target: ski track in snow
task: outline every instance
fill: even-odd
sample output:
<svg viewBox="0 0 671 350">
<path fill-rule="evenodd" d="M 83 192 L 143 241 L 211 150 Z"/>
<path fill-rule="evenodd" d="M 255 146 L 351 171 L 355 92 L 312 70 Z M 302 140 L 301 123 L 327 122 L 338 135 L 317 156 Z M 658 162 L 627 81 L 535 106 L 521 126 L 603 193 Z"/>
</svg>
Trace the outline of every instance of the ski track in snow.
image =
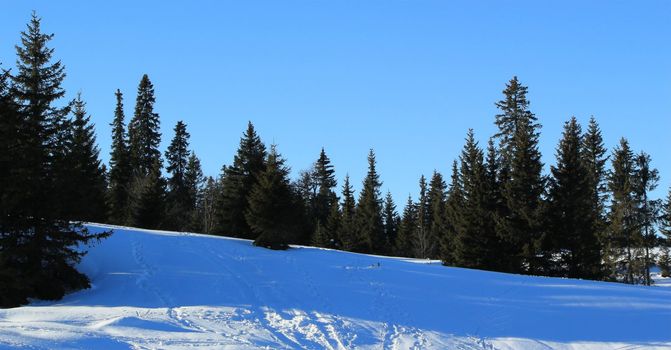
<svg viewBox="0 0 671 350">
<path fill-rule="evenodd" d="M 372 256 L 306 247 L 297 247 L 281 252 L 252 247 L 250 241 L 194 234 L 143 230 L 90 224 L 92 230 L 115 229 L 114 235 L 91 250 L 79 267 L 92 278 L 92 288 L 69 295 L 57 302 L 37 301 L 28 306 L 0 311 L 0 349 L 329 349 L 458 349 L 462 350 L 557 349 L 671 349 L 671 288 L 626 286 L 616 284 L 511 275 L 441 267 L 418 260 Z M 660 279 L 660 285 L 670 286 L 669 281 Z"/>
</svg>

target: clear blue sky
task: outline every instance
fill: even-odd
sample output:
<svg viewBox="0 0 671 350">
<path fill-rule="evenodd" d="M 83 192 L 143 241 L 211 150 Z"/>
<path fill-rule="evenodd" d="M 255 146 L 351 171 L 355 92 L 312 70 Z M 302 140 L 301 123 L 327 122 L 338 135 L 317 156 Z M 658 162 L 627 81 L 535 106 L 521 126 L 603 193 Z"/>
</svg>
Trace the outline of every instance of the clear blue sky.
<svg viewBox="0 0 671 350">
<path fill-rule="evenodd" d="M 96 125 L 103 159 L 108 159 L 115 90 L 119 88 L 125 93 L 127 119 L 132 113 L 137 85 L 143 73 L 148 73 L 155 86 L 165 148 L 177 119 L 187 122 L 193 148 L 201 158 L 206 175 L 217 175 L 221 166 L 230 163 L 248 119 L 253 121 L 266 144 L 276 143 L 295 173 L 308 167 L 317 157 L 322 145 L 332 159 L 340 182 L 348 172 L 358 190 L 366 171 L 366 157 L 369 147 L 376 150 L 383 187 L 402 203 L 410 192 L 416 198 L 418 177 L 437 169 L 449 177 L 450 164 L 460 150 L 468 128 L 473 127 L 483 146 L 494 131 L 495 101 L 499 100 L 505 83 L 515 74 L 528 87 L 531 106 L 543 125 L 541 147 L 546 165 L 552 164 L 564 121 L 574 114 L 584 125 L 591 114 L 599 119 L 609 149 L 623 136 L 628 137 L 634 149 L 648 151 L 663 177 L 657 195 L 665 195 L 671 181 L 671 1 L 351 1 L 125 1 L 15 1 L 3 3 L 0 18 L 0 59 L 6 69 L 15 63 L 14 45 L 34 9 L 43 19 L 43 30 L 54 33 L 55 56 L 66 64 L 68 76 L 65 85 L 70 99 L 80 90 Z"/>
</svg>

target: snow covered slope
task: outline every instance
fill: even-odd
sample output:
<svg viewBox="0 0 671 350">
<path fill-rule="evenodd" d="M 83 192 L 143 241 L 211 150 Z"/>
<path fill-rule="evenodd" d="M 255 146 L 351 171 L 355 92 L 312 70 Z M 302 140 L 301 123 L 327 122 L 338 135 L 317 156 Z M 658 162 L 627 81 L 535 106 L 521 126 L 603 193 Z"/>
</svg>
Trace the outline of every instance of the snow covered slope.
<svg viewBox="0 0 671 350">
<path fill-rule="evenodd" d="M 640 287 L 617 284 L 511 275 L 439 266 L 422 261 L 371 256 L 297 246 L 287 251 L 273 251 L 253 247 L 249 241 L 209 236 L 117 228 L 113 236 L 91 250 L 79 268 L 92 279 L 93 288 L 69 295 L 62 301 L 49 303 L 41 302 L 24 307 L 0 311 L 0 348 L 54 349 L 182 349 L 198 347 L 217 349 L 353 349 L 596 349 L 671 348 L 671 288 Z M 91 230 L 101 230 L 106 226 L 90 225 Z"/>
</svg>

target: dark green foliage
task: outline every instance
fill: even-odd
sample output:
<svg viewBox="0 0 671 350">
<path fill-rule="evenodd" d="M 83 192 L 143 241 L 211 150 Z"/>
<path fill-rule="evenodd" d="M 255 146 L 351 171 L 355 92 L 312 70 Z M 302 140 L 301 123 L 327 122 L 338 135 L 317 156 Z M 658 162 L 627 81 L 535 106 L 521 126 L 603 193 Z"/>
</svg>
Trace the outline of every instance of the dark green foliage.
<svg viewBox="0 0 671 350">
<path fill-rule="evenodd" d="M 654 263 L 652 255 L 652 251 L 655 247 L 657 243 L 657 239 L 655 229 L 659 220 L 659 210 L 661 205 L 660 201 L 650 199 L 649 194 L 656 189 L 659 181 L 659 177 L 658 170 L 651 167 L 651 157 L 647 154 L 642 152 L 635 157 L 636 169 L 634 175 L 634 193 L 637 204 L 637 225 L 640 232 L 640 240 L 639 247 L 643 249 L 641 260 L 643 277 L 643 283 L 651 286 L 650 267 Z"/>
<path fill-rule="evenodd" d="M 59 188 L 60 196 L 64 212 L 62 218 L 72 220 L 79 220 L 93 222 L 101 222 L 106 218 L 107 208 L 105 199 L 107 186 L 103 167 L 99 159 L 99 150 L 96 144 L 94 125 L 90 123 L 90 116 L 86 116 L 85 103 L 79 94 L 73 103 L 74 119 L 71 124 L 71 130 L 69 134 L 69 140 L 64 161 L 64 178 Z"/>
<path fill-rule="evenodd" d="M 131 210 L 133 226 L 143 228 L 154 229 L 162 227 L 165 217 L 166 207 L 165 209 L 166 186 L 165 179 L 162 177 L 160 164 L 157 160 L 148 175 L 141 177 L 136 177 L 132 190 L 133 196 L 133 206 Z"/>
<path fill-rule="evenodd" d="M 473 131 L 469 130 L 464 148 L 460 157 L 461 165 L 460 169 L 461 189 L 463 205 L 461 209 L 461 229 L 457 231 L 453 254 L 455 263 L 460 266 L 483 269 L 494 269 L 498 263 L 497 258 L 498 243 L 493 218 L 489 210 L 488 185 L 483 153 L 475 139 Z"/>
<path fill-rule="evenodd" d="M 73 268 L 85 253 L 77 247 L 104 237 L 110 233 L 91 234 L 78 223 L 71 223 L 61 218 L 65 214 L 59 189 L 67 180 L 62 177 L 65 157 L 69 152 L 71 130 L 65 128 L 69 106 L 56 107 L 55 103 L 65 95 L 61 85 L 65 76 L 64 69 L 60 62 L 50 63 L 53 50 L 46 46 L 53 36 L 42 34 L 40 30 L 40 20 L 34 13 L 27 31 L 21 34 L 22 45 L 17 47 L 17 75 L 12 78 L 14 84 L 11 90 L 7 89 L 7 74 L 0 81 L 0 88 L 2 145 L 6 163 L 11 162 L 10 166 L 2 172 L 2 187 L 0 201 L 0 279 L 11 282 L 2 284 L 3 294 L 0 298 L 1 306 L 15 306 L 25 302 L 27 298 L 60 299 L 66 292 L 88 287 L 88 279 Z"/>
<path fill-rule="evenodd" d="M 161 166 L 161 155 L 158 149 L 161 139 L 159 115 L 155 113 L 153 107 L 155 102 L 154 89 L 153 85 L 145 73 L 139 83 L 133 120 L 130 121 L 128 128 L 130 160 L 132 172 L 135 177 L 143 177 L 154 171 L 157 162 Z"/>
<path fill-rule="evenodd" d="M 431 179 L 429 185 L 428 201 L 430 237 L 434 241 L 433 248 L 430 253 L 431 258 L 440 258 L 440 243 L 447 234 L 448 228 L 447 216 L 446 215 L 447 186 L 440 172 L 434 171 Z"/>
<path fill-rule="evenodd" d="M 178 121 L 174 129 L 175 135 L 170 144 L 165 154 L 167 165 L 166 169 L 170 176 L 167 181 L 167 186 L 168 190 L 166 198 L 167 202 L 167 212 L 164 227 L 170 230 L 184 231 L 192 228 L 195 215 L 197 198 L 202 180 L 202 172 L 200 168 L 200 162 L 196 156 L 189 151 L 189 134 L 186 129 L 186 125 L 182 121 Z"/>
<path fill-rule="evenodd" d="M 258 235 L 254 241 L 254 245 L 273 249 L 287 249 L 289 244 L 295 239 L 297 210 L 295 206 L 296 198 L 288 180 L 289 170 L 284 164 L 284 160 L 273 145 L 266 160 L 266 168 L 258 177 L 258 182 L 254 184 L 249 197 L 249 207 L 245 215 L 250 228 Z"/>
<path fill-rule="evenodd" d="M 634 156 L 626 139 L 622 138 L 619 145 L 613 150 L 612 163 L 612 170 L 609 177 L 608 185 L 612 195 L 612 199 L 608 215 L 609 223 L 605 249 L 608 278 L 614 280 L 622 280 L 626 283 L 634 283 L 635 267 L 635 247 L 636 241 L 640 240 L 637 224 L 635 191 L 634 176 L 635 169 Z"/>
<path fill-rule="evenodd" d="M 355 220 L 357 232 L 356 234 L 359 241 L 354 246 L 352 250 L 357 252 L 368 253 L 381 253 L 384 249 L 384 228 L 382 214 L 382 202 L 380 192 L 381 183 L 376 170 L 375 152 L 371 149 L 368 156 L 368 173 L 363 183 L 363 187 L 359 197 L 356 209 Z"/>
<path fill-rule="evenodd" d="M 581 154 L 584 165 L 588 172 L 590 184 L 590 190 L 592 197 L 592 211 L 597 215 L 594 223 L 596 226 L 594 229 L 597 233 L 600 239 L 603 238 L 606 224 L 605 212 L 606 202 L 608 198 L 608 189 L 606 181 L 606 163 L 608 159 L 607 152 L 603 142 L 602 133 L 596 120 L 593 116 L 590 120 L 588 128 L 582 138 L 582 150 Z"/>
<path fill-rule="evenodd" d="M 463 188 L 459 173 L 459 168 L 456 161 L 454 161 L 452 167 L 451 181 L 447 196 L 446 205 L 446 228 L 445 233 L 440 242 L 440 251 L 441 259 L 444 265 L 455 265 L 455 249 L 456 239 L 463 228 L 463 211 L 464 203 Z"/>
<path fill-rule="evenodd" d="M 342 210 L 340 223 L 338 231 L 338 236 L 342 249 L 349 251 L 353 251 L 355 247 L 360 245 L 357 233 L 355 220 L 356 206 L 354 195 L 354 191 L 350 183 L 349 176 L 347 174 L 342 189 Z"/>
<path fill-rule="evenodd" d="M 115 94 L 116 98 L 116 105 L 113 122 L 109 125 L 112 127 L 112 142 L 110 156 L 109 187 L 107 199 L 109 210 L 109 219 L 111 223 L 122 225 L 127 224 L 129 220 L 129 189 L 132 177 L 128 139 L 125 124 L 125 117 L 123 109 L 123 96 L 120 90 L 117 90 Z"/>
<path fill-rule="evenodd" d="M 556 150 L 557 164 L 551 167 L 552 178 L 549 183 L 549 201 L 545 215 L 547 223 L 544 251 L 548 254 L 545 263 L 550 269 L 546 269 L 546 274 L 575 278 L 595 279 L 600 278 L 601 251 L 596 230 L 598 226 L 595 221 L 599 219 L 599 213 L 595 211 L 593 191 L 593 178 L 583 159 L 581 140 L 581 128 L 574 116 L 565 124 L 563 136 Z"/>
<path fill-rule="evenodd" d="M 414 250 L 412 238 L 415 232 L 417 225 L 417 214 L 416 205 L 409 195 L 405 206 L 398 229 L 398 234 L 395 243 L 395 255 L 409 257 L 414 257 Z"/>
<path fill-rule="evenodd" d="M 313 178 L 317 186 L 317 191 L 315 201 L 315 216 L 319 222 L 325 222 L 331 211 L 331 207 L 337 202 L 337 197 L 334 190 L 337 185 L 337 181 L 335 179 L 335 172 L 331 163 L 323 148 L 322 148 L 318 159 L 315 164 Z"/>
<path fill-rule="evenodd" d="M 412 245 L 414 249 L 413 254 L 414 257 L 427 259 L 433 257 L 433 254 L 436 249 L 436 241 L 432 235 L 430 222 L 431 216 L 431 211 L 426 180 L 424 176 L 422 175 L 419 182 L 420 190 L 418 201 L 416 204 L 417 212 L 417 220 L 415 229 L 412 236 Z"/>
<path fill-rule="evenodd" d="M 204 184 L 197 201 L 196 218 L 192 231 L 210 234 L 214 232 L 217 221 L 216 202 L 220 195 L 221 189 L 220 182 L 211 177 L 206 177 L 203 182 Z"/>
<path fill-rule="evenodd" d="M 250 121 L 248 127 L 242 138 L 236 155 L 231 166 L 225 167 L 222 176 L 222 192 L 217 204 L 218 225 L 216 232 L 221 234 L 250 239 L 256 238 L 256 233 L 252 231 L 244 217 L 249 208 L 248 197 L 259 176 L 266 168 L 265 160 L 266 154 L 265 147 Z"/>
<path fill-rule="evenodd" d="M 395 242 L 398 232 L 398 227 L 400 223 L 400 218 L 396 211 L 396 206 L 393 200 L 392 194 L 388 191 L 385 197 L 383 209 L 384 229 L 384 240 L 385 238 L 384 247 L 384 253 L 388 254 L 392 253 L 393 243 Z"/>
<path fill-rule="evenodd" d="M 543 165 L 538 147 L 538 141 L 540 125 L 536 123 L 536 118 L 528 109 L 529 102 L 526 98 L 527 88 L 521 85 L 515 76 L 504 90 L 505 98 L 496 104 L 501 111 L 497 118 L 496 124 L 499 128 L 499 136 L 501 141 L 502 165 L 500 176 L 502 182 L 502 194 L 508 211 L 506 217 L 498 217 L 498 235 L 503 238 L 504 251 L 509 251 L 507 264 L 512 272 L 538 273 L 540 267 L 539 258 L 541 227 L 539 213 L 544 185 L 541 173 Z"/>
</svg>

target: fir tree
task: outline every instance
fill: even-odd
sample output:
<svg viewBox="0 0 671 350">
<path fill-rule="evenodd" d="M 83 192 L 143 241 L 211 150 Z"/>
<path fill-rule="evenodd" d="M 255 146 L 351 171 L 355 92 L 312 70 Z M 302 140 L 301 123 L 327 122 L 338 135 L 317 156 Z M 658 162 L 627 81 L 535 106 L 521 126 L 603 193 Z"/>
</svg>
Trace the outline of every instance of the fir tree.
<svg viewBox="0 0 671 350">
<path fill-rule="evenodd" d="M 594 226 L 593 230 L 598 236 L 602 247 L 605 243 L 606 219 L 605 214 L 606 202 L 608 198 L 608 190 L 606 180 L 606 163 L 608 159 L 607 153 L 600 128 L 594 117 L 591 116 L 587 130 L 582 137 L 582 149 L 581 154 L 584 165 L 587 170 L 589 177 L 589 190 L 591 194 L 591 210 L 594 215 L 592 226 Z"/>
<path fill-rule="evenodd" d="M 199 217 L 198 210 L 198 205 L 203 201 L 202 197 L 205 195 L 203 187 L 205 180 L 202 170 L 200 161 L 194 152 L 191 152 L 189 157 L 184 176 L 184 182 L 186 190 L 185 206 L 188 208 L 189 214 L 188 223 L 186 223 L 186 228 L 196 232 L 201 232 L 202 222 Z"/>
<path fill-rule="evenodd" d="M 218 225 L 217 232 L 227 235 L 251 239 L 256 238 L 257 233 L 252 231 L 245 218 L 245 213 L 249 210 L 248 197 L 259 176 L 266 168 L 265 160 L 266 154 L 265 147 L 255 130 L 253 124 L 249 121 L 247 129 L 240 141 L 240 145 L 231 166 L 225 167 L 222 176 L 222 188 L 221 195 L 218 201 Z"/>
<path fill-rule="evenodd" d="M 559 257 L 559 261 L 552 274 L 573 278 L 596 279 L 600 277 L 601 263 L 600 247 L 594 222 L 598 214 L 594 211 L 593 178 L 586 166 L 581 149 L 581 128 L 574 116 L 570 121 L 565 123 L 563 136 L 556 150 L 557 164 L 551 167 L 552 176 L 549 186 L 549 203 L 546 215 L 549 222 L 545 248 L 550 254 L 546 260 Z"/>
<path fill-rule="evenodd" d="M 166 170 L 170 175 L 167 181 L 168 192 L 166 197 L 168 209 L 166 217 L 167 221 L 165 227 L 171 230 L 185 230 L 191 225 L 191 218 L 195 209 L 195 196 L 194 189 L 189 187 L 186 182 L 186 173 L 191 154 L 189 150 L 189 141 L 190 135 L 186 129 L 186 125 L 182 121 L 178 121 L 174 129 L 175 133 L 174 137 L 165 153 L 167 164 Z"/>
<path fill-rule="evenodd" d="M 132 169 L 135 177 L 143 177 L 155 170 L 156 163 L 161 164 L 161 155 L 158 149 L 161 137 L 159 116 L 153 109 L 155 101 L 154 88 L 148 76 L 144 74 L 139 84 L 134 115 L 128 126 L 130 160 Z"/>
<path fill-rule="evenodd" d="M 381 184 L 376 169 L 375 152 L 371 149 L 368 156 L 368 173 L 363 183 L 363 187 L 359 197 L 356 209 L 356 216 L 355 220 L 357 228 L 357 235 L 363 244 L 358 244 L 354 246 L 354 251 L 366 253 L 380 253 L 384 248 L 384 230 L 382 214 L 382 201 L 380 197 L 380 190 Z"/>
<path fill-rule="evenodd" d="M 455 262 L 455 248 L 456 238 L 460 233 L 463 228 L 463 208 L 464 202 L 463 189 L 459 172 L 459 168 L 456 161 L 454 161 L 452 167 L 451 181 L 447 196 L 446 205 L 446 231 L 440 242 L 441 259 L 444 265 L 453 265 Z"/>
<path fill-rule="evenodd" d="M 396 211 L 396 206 L 393 200 L 392 194 L 388 191 L 385 197 L 383 208 L 384 220 L 384 233 L 385 241 L 384 243 L 385 247 L 384 252 L 387 254 L 392 253 L 392 248 L 397 236 L 398 232 L 398 227 L 400 219 Z"/>
<path fill-rule="evenodd" d="M 446 205 L 447 191 L 447 186 L 441 174 L 434 170 L 432 177 L 429 184 L 428 202 L 429 214 L 429 227 L 431 240 L 434 242 L 432 251 L 430 252 L 430 256 L 435 258 L 440 256 L 440 242 L 446 234 L 447 230 Z"/>
<path fill-rule="evenodd" d="M 431 234 L 430 216 L 431 211 L 426 180 L 424 176 L 422 175 L 419 182 L 420 188 L 419 198 L 416 205 L 417 211 L 417 224 L 413 236 L 413 243 L 412 245 L 414 249 L 413 255 L 418 258 L 432 258 L 432 255 L 436 248 L 435 245 L 436 243 Z"/>
<path fill-rule="evenodd" d="M 349 179 L 349 175 L 346 175 L 342 188 L 342 212 L 340 226 L 338 232 L 338 237 L 343 249 L 349 251 L 354 250 L 357 246 L 361 245 L 357 235 L 355 219 L 356 209 L 356 205 L 354 197 L 354 191 Z"/>
<path fill-rule="evenodd" d="M 535 123 L 537 119 L 535 115 L 529 111 L 529 102 L 526 96 L 528 92 L 528 88 L 520 83 L 515 75 L 506 85 L 506 87 L 503 91 L 504 99 L 496 103 L 496 107 L 501 111 L 496 116 L 495 123 L 500 131 L 494 136 L 499 139 L 503 159 L 505 167 L 510 167 L 512 162 L 516 131 L 520 122 L 524 125 L 527 125 L 533 129 L 540 127 Z"/>
<path fill-rule="evenodd" d="M 414 250 L 412 238 L 415 232 L 417 225 L 417 214 L 416 205 L 412 199 L 412 198 L 409 194 L 403 213 L 398 230 L 398 234 L 395 243 L 395 253 L 397 256 L 414 257 Z"/>
<path fill-rule="evenodd" d="M 123 107 L 123 96 L 120 90 L 117 90 L 115 94 L 116 98 L 116 105 L 113 122 L 109 125 L 112 127 L 112 142 L 110 156 L 109 187 L 108 194 L 109 219 L 111 223 L 123 225 L 128 223 L 129 217 L 129 213 L 128 209 L 129 203 L 129 189 L 131 182 L 131 177 L 130 158 L 127 133 L 124 119 L 125 117 Z"/>
<path fill-rule="evenodd" d="M 161 164 L 156 160 L 150 173 L 143 177 L 136 180 L 134 184 L 133 193 L 137 197 L 133 198 L 132 217 L 133 226 L 151 229 L 155 229 L 162 226 L 165 218 L 165 207 L 166 185 L 165 180 L 161 174 Z"/>
<path fill-rule="evenodd" d="M 606 260 L 608 277 L 614 280 L 622 278 L 625 283 L 634 283 L 635 267 L 635 243 L 639 238 L 637 227 L 636 208 L 636 201 L 634 197 L 635 186 L 633 180 L 635 168 L 634 157 L 627 140 L 622 138 L 619 145 L 613 150 L 612 165 L 612 170 L 609 177 L 608 186 L 612 196 L 609 214 L 608 236 L 606 240 Z"/>
<path fill-rule="evenodd" d="M 69 145 L 66 156 L 65 164 L 67 164 L 66 177 L 63 181 L 66 185 L 61 188 L 61 197 L 64 203 L 68 203 L 64 219 L 77 220 L 100 222 L 106 217 L 107 211 L 105 196 L 107 187 L 104 170 L 99 159 L 99 150 L 96 144 L 94 125 L 90 123 L 90 117 L 86 114 L 85 104 L 79 93 L 73 104 L 74 119 L 72 123 L 72 128 Z M 63 193 L 63 189 L 67 189 L 67 193 Z"/>
<path fill-rule="evenodd" d="M 288 179 L 289 169 L 284 165 L 284 161 L 273 144 L 266 160 L 266 168 L 260 175 L 249 196 L 249 207 L 245 215 L 252 230 L 258 235 L 253 245 L 274 249 L 287 249 L 289 244 L 294 239 L 296 210 L 294 206 L 295 198 Z"/>
<path fill-rule="evenodd" d="M 42 34 L 40 27 L 41 21 L 34 13 L 26 31 L 21 33 L 21 45 L 17 47 L 17 75 L 12 77 L 13 83 L 10 98 L 18 101 L 17 105 L 10 104 L 3 107 L 13 109 L 16 105 L 20 118 L 6 119 L 12 122 L 8 128 L 17 134 L 9 139 L 12 157 L 12 172 L 3 182 L 2 211 L 0 243 L 0 263 L 5 279 L 8 272 L 14 271 L 14 283 L 22 288 L 10 290 L 12 294 L 3 298 L 4 306 L 26 302 L 27 298 L 60 299 L 66 292 L 88 287 L 89 282 L 86 276 L 76 271 L 74 267 L 85 253 L 79 246 L 104 237 L 110 233 L 91 234 L 78 223 L 63 220 L 57 189 L 64 183 L 64 179 L 56 176 L 63 167 L 63 156 L 69 151 L 64 147 L 68 129 L 63 128 L 70 108 L 68 103 L 61 107 L 55 105 L 66 94 L 61 85 L 65 76 L 64 68 L 59 61 L 52 63 L 53 49 L 46 47 L 53 35 Z M 21 140 L 17 144 L 11 140 Z"/>
<path fill-rule="evenodd" d="M 488 206 L 486 172 L 483 153 L 477 144 L 472 128 L 468 133 L 465 145 L 460 157 L 461 162 L 460 173 L 463 203 L 461 214 L 461 229 L 457 233 L 454 248 L 454 261 L 460 266 L 484 269 L 493 269 L 498 262 L 494 260 L 496 256 L 495 252 L 498 248 L 496 236 L 491 219 Z"/>
<path fill-rule="evenodd" d="M 495 262 L 492 266 L 492 270 L 501 271 L 507 271 L 512 270 L 502 262 L 506 261 L 503 256 L 510 253 L 504 250 L 511 247 L 502 243 L 502 239 L 498 230 L 498 223 L 506 217 L 507 213 L 507 208 L 503 200 L 502 191 L 502 186 L 499 178 L 501 170 L 501 162 L 499 153 L 491 137 L 488 142 L 487 153 L 485 163 L 486 170 L 485 173 L 487 209 L 487 217 L 482 219 L 486 221 L 487 230 L 495 233 L 497 249 L 491 252 L 490 261 Z"/>
<path fill-rule="evenodd" d="M 649 194 L 656 189 L 659 181 L 659 177 L 658 170 L 651 167 L 651 156 L 642 152 L 635 157 L 634 188 L 635 197 L 637 202 L 637 225 L 640 231 L 641 245 L 644 251 L 643 260 L 643 283 L 648 286 L 652 284 L 650 273 L 650 266 L 655 262 L 651 252 L 656 247 L 657 239 L 655 229 L 659 220 L 659 212 L 660 204 L 658 200 L 650 199 Z"/>
</svg>

